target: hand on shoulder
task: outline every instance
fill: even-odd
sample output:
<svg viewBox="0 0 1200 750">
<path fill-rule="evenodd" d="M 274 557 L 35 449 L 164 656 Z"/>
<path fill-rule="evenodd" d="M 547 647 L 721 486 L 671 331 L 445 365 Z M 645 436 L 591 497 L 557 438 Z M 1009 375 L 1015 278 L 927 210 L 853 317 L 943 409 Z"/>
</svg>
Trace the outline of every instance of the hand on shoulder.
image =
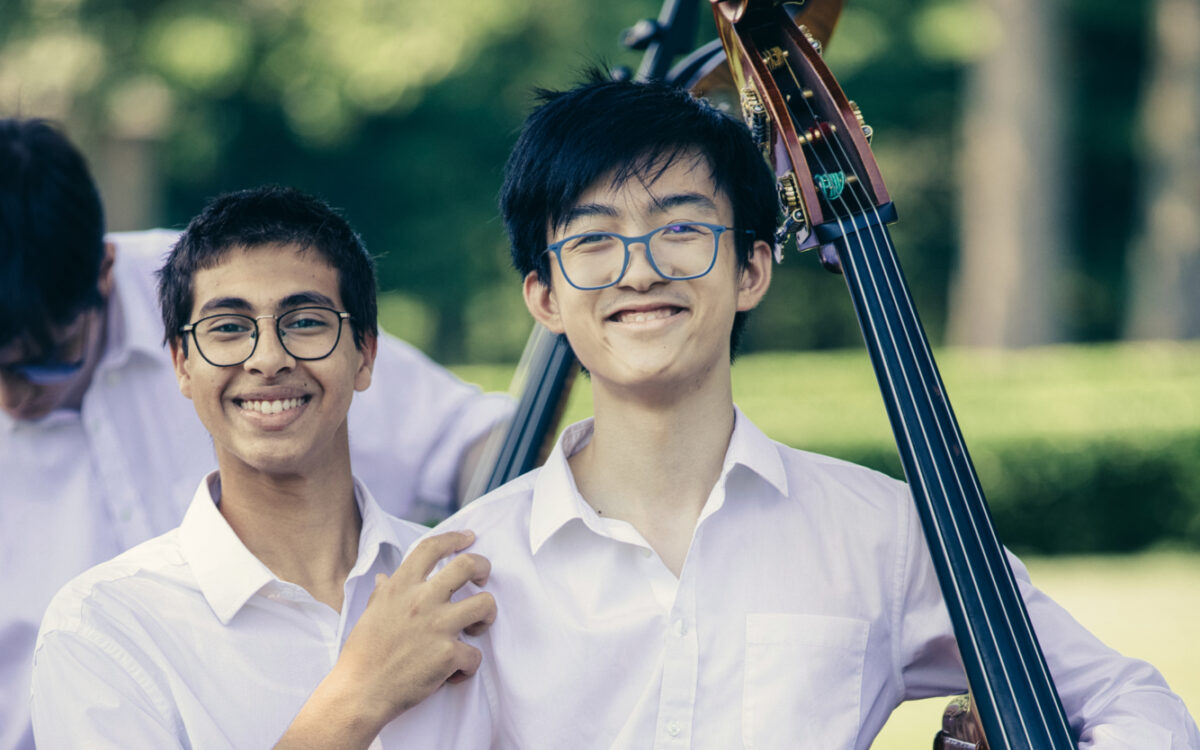
<svg viewBox="0 0 1200 750">
<path fill-rule="evenodd" d="M 487 582 L 491 565 L 485 557 L 469 553 L 457 554 L 474 542 L 474 533 L 453 531 L 427 537 L 412 548 L 392 576 L 379 575 L 367 607 L 350 634 L 334 669 L 319 685 L 276 747 L 365 747 L 389 721 L 426 698 L 445 683 L 465 680 L 476 672 L 481 662 L 480 652 L 459 639 L 460 634 L 479 635 L 496 619 L 495 599 L 484 591 L 454 602 L 453 595 L 469 581 L 481 586 Z M 448 562 L 434 574 L 438 562 L 449 557 Z"/>
</svg>

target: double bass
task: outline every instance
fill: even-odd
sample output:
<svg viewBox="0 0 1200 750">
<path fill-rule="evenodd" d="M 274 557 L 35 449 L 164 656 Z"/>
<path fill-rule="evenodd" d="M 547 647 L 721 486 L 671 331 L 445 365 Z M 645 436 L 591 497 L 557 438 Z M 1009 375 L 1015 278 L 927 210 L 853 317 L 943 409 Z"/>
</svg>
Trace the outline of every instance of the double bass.
<svg viewBox="0 0 1200 750">
<path fill-rule="evenodd" d="M 775 173 L 785 218 L 776 238 L 777 249 L 790 239 L 799 251 L 816 250 L 824 266 L 844 277 L 879 386 L 962 657 L 973 701 L 986 743 L 993 750 L 1060 750 L 1077 745 L 1005 554 L 887 228 L 898 216 L 868 144 L 872 134 L 857 104 L 848 100 L 821 57 L 821 42 L 810 27 L 828 23 L 821 0 L 785 3 L 778 0 L 710 0 L 741 111 Z M 934 747 L 979 747 L 975 741 L 940 733 Z M 961 714 L 953 703 L 947 714 L 952 724 Z"/>
<path fill-rule="evenodd" d="M 799 251 L 816 250 L 823 266 L 844 277 L 876 376 L 963 660 L 973 702 L 953 701 L 947 711 L 935 749 L 1063 750 L 1077 746 L 1001 543 L 887 228 L 898 217 L 868 143 L 873 135 L 858 106 L 847 98 L 820 56 L 836 24 L 843 0 L 710 0 L 719 36 L 669 70 L 671 59 L 695 32 L 694 2 L 666 0 L 660 18 L 630 30 L 626 45 L 648 50 L 638 77 L 670 80 L 710 99 L 731 95 L 776 176 L 784 218 L 775 238 L 777 259 L 788 241 Z M 477 490 L 488 490 L 541 463 L 553 434 L 577 365 L 564 338 L 535 329 L 519 369 L 525 383 L 512 426 L 496 444 L 490 474 Z"/>
</svg>

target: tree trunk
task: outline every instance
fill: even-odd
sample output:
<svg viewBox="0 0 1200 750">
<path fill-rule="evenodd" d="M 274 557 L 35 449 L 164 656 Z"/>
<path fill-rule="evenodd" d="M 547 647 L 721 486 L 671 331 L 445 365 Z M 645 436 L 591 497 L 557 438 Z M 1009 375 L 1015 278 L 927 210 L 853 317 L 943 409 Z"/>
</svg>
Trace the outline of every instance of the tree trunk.
<svg viewBox="0 0 1200 750">
<path fill-rule="evenodd" d="M 1152 38 L 1149 47 L 1153 56 L 1140 122 L 1143 145 L 1142 228 L 1129 251 L 1130 301 L 1125 329 L 1126 338 L 1200 338 L 1200 5 L 1194 0 L 1157 0 L 1151 24 Z"/>
<path fill-rule="evenodd" d="M 981 0 L 997 19 L 1005 38 L 977 62 L 968 75 L 964 121 L 964 146 L 961 160 L 962 230 L 960 256 L 952 287 L 946 339 L 952 344 L 985 347 L 1020 347 L 1061 341 L 1066 335 L 1066 295 L 1062 289 L 1067 245 L 1064 230 L 1062 158 L 1063 128 L 1057 25 L 1053 4 L 1035 0 Z"/>
</svg>

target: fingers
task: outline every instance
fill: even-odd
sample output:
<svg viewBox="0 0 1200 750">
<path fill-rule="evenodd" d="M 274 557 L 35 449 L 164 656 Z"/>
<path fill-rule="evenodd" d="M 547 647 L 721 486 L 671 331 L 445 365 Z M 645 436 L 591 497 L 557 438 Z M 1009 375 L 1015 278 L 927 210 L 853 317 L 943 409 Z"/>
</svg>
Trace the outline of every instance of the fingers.
<svg viewBox="0 0 1200 750">
<path fill-rule="evenodd" d="M 429 578 L 430 585 L 436 590 L 446 590 L 451 596 L 469 581 L 479 586 L 485 585 L 490 574 L 491 564 L 487 559 L 479 555 L 470 553 L 465 553 L 457 556 L 446 564 L 444 568 Z"/>
<path fill-rule="evenodd" d="M 456 684 L 465 680 L 474 675 L 478 670 L 482 662 L 482 653 L 477 649 L 460 642 L 455 649 L 454 658 L 456 669 L 445 681 L 450 684 Z"/>
<path fill-rule="evenodd" d="M 474 540 L 474 533 L 468 530 L 458 532 L 447 532 L 426 538 L 421 541 L 406 554 L 402 563 L 393 576 L 411 583 L 425 580 L 440 560 L 469 546 Z"/>
<path fill-rule="evenodd" d="M 494 597 L 489 592 L 481 592 L 458 602 L 452 603 L 447 610 L 446 619 L 447 627 L 454 632 L 460 631 L 472 636 L 480 635 L 496 620 L 497 610 Z"/>
</svg>

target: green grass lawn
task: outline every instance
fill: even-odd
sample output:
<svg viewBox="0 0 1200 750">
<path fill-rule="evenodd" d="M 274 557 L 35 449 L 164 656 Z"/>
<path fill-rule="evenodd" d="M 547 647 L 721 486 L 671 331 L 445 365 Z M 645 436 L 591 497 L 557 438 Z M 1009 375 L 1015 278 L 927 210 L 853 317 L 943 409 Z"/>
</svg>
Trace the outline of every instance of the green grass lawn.
<svg viewBox="0 0 1200 750">
<path fill-rule="evenodd" d="M 1103 641 L 1124 654 L 1150 661 L 1163 673 L 1170 685 L 1182 698 L 1195 717 L 1200 709 L 1200 654 L 1195 623 L 1200 619 L 1200 553 L 1157 552 L 1132 556 L 1031 558 L 1025 560 L 1035 584 L 1054 598 Z M 910 750 L 929 747 L 947 700 L 939 698 L 902 704 L 872 746 L 876 750 Z"/>
</svg>

